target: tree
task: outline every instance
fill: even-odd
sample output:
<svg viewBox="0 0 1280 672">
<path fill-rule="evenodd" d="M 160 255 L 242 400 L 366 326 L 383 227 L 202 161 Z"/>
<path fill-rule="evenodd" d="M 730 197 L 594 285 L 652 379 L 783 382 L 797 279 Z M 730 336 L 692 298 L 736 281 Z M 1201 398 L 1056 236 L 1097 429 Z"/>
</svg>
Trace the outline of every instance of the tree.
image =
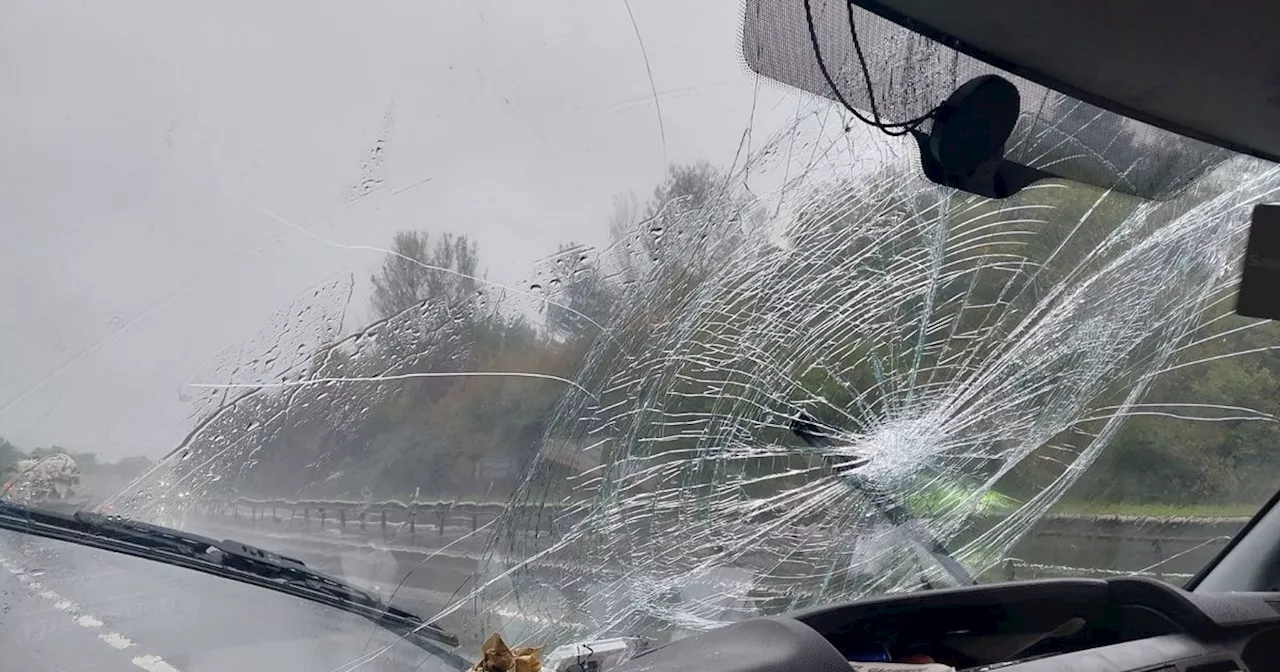
<svg viewBox="0 0 1280 672">
<path fill-rule="evenodd" d="M 391 317 L 428 299 L 454 305 L 475 290 L 478 258 L 477 246 L 464 235 L 442 234 L 433 249 L 429 246 L 429 233 L 403 230 L 395 235 L 391 252 L 386 255 L 380 272 L 371 278 L 373 285 L 373 305 L 376 315 L 381 318 Z"/>
<path fill-rule="evenodd" d="M 0 475 L 11 465 L 22 459 L 21 451 L 4 438 L 0 436 Z"/>
<path fill-rule="evenodd" d="M 431 263 L 434 267 L 453 271 L 433 270 L 427 274 L 427 298 L 442 302 L 448 306 L 454 306 L 468 299 L 477 287 L 478 246 L 464 235 L 455 235 L 445 232 L 437 240 Z"/>
<path fill-rule="evenodd" d="M 395 235 L 391 253 L 387 254 L 380 273 L 371 278 L 373 285 L 373 306 L 378 317 L 384 318 L 396 315 L 424 298 L 427 286 L 428 268 L 428 236 L 425 232 L 403 231 Z"/>
<path fill-rule="evenodd" d="M 613 212 L 608 223 L 611 245 L 603 261 L 629 284 L 642 280 L 658 261 L 665 259 L 670 266 L 669 252 L 676 252 L 683 258 L 696 254 L 698 246 L 687 244 L 695 239 L 705 239 L 707 221 L 731 221 L 724 213 L 734 210 L 739 203 L 734 191 L 727 188 L 724 178 L 718 170 L 705 161 L 670 166 L 664 180 L 655 187 L 649 200 L 642 204 L 632 193 L 615 196 Z"/>
<path fill-rule="evenodd" d="M 619 288 L 607 277 L 599 259 L 592 260 L 588 254 L 582 253 L 583 246 L 569 241 L 560 245 L 556 258 L 557 264 L 564 262 L 567 267 L 572 269 L 559 284 L 563 289 L 555 295 L 555 303 L 549 304 L 547 310 L 547 325 L 550 332 L 566 340 L 572 340 L 583 336 L 594 338 L 607 319 L 611 307 L 619 298 Z"/>
<path fill-rule="evenodd" d="M 666 180 L 656 187 L 644 213 L 637 236 L 641 246 L 652 261 L 656 261 L 660 250 L 670 241 L 703 225 L 703 220 L 728 200 L 729 194 L 718 171 L 707 162 L 701 161 L 691 164 L 670 166 Z"/>
<path fill-rule="evenodd" d="M 671 208 L 685 212 L 704 208 L 720 198 L 725 191 L 723 181 L 718 170 L 705 160 L 690 164 L 669 166 L 667 180 L 655 187 L 652 198 L 646 210 L 646 218 L 652 218 L 658 215 L 664 210 Z"/>
</svg>

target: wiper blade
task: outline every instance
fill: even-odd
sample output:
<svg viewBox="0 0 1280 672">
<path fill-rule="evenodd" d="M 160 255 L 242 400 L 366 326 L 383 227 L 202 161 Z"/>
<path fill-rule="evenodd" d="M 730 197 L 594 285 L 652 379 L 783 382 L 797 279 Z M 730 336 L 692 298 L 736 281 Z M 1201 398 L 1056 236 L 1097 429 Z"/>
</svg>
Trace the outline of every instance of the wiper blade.
<svg viewBox="0 0 1280 672">
<path fill-rule="evenodd" d="M 927 528 L 921 521 L 912 516 L 905 506 L 866 478 L 851 473 L 841 473 L 842 478 L 857 491 L 917 549 L 926 554 L 959 586 L 976 585 L 975 578 L 952 555 L 948 550 Z M 802 411 L 790 424 L 790 429 L 812 449 L 828 448 L 834 445 L 832 438 L 812 416 Z M 833 466 L 848 468 L 856 465 L 842 464 Z"/>
<path fill-rule="evenodd" d="M 457 636 L 433 624 L 426 624 L 419 616 L 383 603 L 378 597 L 339 579 L 308 568 L 302 561 L 231 540 L 218 540 L 173 529 L 86 512 L 67 514 L 0 501 L 0 528 L 97 548 L 182 567 L 273 590 L 323 604 L 361 616 L 431 652 L 449 658 L 461 658 L 433 643 L 457 647 Z"/>
</svg>

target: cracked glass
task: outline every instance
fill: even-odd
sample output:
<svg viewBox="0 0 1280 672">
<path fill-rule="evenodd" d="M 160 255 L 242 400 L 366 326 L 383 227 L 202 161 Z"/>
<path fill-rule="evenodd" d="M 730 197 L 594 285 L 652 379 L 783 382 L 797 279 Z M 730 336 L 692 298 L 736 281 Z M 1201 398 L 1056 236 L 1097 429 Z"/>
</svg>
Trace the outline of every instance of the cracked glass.
<svg viewBox="0 0 1280 672">
<path fill-rule="evenodd" d="M 1280 197 L 1277 166 L 1179 140 L 1042 89 L 1028 90 L 1013 152 L 1082 180 L 1047 179 L 999 202 L 941 187 L 923 178 L 915 142 L 869 129 L 798 73 L 808 41 L 764 2 L 643 0 L 541 4 L 419 2 L 170 4 L 139 0 L 99 6 L 19 1 L 0 9 L 6 103 L 0 110 L 0 305 L 9 317 L 0 333 L 0 501 L 66 512 L 87 511 L 239 541 L 295 558 L 458 633 L 465 658 L 490 634 L 550 646 L 614 636 L 666 641 L 742 619 L 888 593 L 1039 577 L 1145 575 L 1180 584 L 1204 564 L 1272 493 L 1278 463 L 1280 330 L 1233 314 L 1235 285 L 1251 208 Z M 35 657 L 114 655 L 149 670 L 263 662 L 346 669 L 419 664 L 423 655 L 371 636 L 368 622 L 282 604 L 270 610 L 279 633 L 244 623 L 217 585 L 16 532 L 0 533 L 2 642 L 32 644 Z M 972 70 L 869 25 L 867 46 L 887 113 L 907 114 Z M 188 634 L 171 632 L 173 599 L 157 594 L 122 608 L 155 574 L 202 605 Z M 819 3 L 819 34 L 843 82 L 859 87 L 830 4 Z M 284 644 L 320 640 L 328 648 L 303 662 Z"/>
</svg>

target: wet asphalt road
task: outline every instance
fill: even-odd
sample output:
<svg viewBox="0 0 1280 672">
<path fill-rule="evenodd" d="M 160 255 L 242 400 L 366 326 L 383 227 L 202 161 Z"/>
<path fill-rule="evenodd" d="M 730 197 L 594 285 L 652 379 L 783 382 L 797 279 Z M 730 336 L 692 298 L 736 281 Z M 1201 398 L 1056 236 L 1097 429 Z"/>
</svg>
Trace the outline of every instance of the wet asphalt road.
<svg viewBox="0 0 1280 672">
<path fill-rule="evenodd" d="M 356 616 L 268 590 L 146 560 L 0 530 L 0 670 L 116 670 L 158 672 L 212 670 L 346 670 L 366 652 L 392 647 L 357 670 L 447 670 L 448 665 Z"/>
</svg>

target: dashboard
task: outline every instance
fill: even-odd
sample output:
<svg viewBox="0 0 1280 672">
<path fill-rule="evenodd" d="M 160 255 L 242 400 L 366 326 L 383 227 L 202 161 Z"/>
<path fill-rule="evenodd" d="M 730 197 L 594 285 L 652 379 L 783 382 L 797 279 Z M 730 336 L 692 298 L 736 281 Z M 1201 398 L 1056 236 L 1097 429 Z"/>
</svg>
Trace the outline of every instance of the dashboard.
<svg viewBox="0 0 1280 672">
<path fill-rule="evenodd" d="M 784 616 L 743 621 L 653 649 L 616 668 L 621 672 L 655 672 L 680 669 L 701 672 L 850 672 L 852 663 L 932 660 L 958 670 L 1016 672 L 1059 672 L 1082 670 L 1105 672 L 1224 672 L 1280 669 L 1280 593 L 1196 594 L 1150 579 L 1127 577 L 1107 580 L 1067 579 L 987 585 L 883 597 L 807 610 Z"/>
</svg>

